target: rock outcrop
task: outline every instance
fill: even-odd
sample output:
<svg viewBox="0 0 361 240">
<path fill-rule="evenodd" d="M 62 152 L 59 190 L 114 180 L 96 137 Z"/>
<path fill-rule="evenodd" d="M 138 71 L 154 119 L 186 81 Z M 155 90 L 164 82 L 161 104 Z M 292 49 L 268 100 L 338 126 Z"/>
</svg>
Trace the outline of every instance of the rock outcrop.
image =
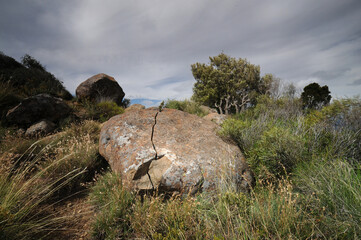
<svg viewBox="0 0 361 240">
<path fill-rule="evenodd" d="M 19 104 L 13 108 L 8 111 L 6 118 L 9 123 L 24 127 L 28 127 L 44 119 L 53 122 L 57 122 L 61 119 L 66 117 L 71 113 L 71 109 L 63 100 L 59 98 L 53 97 L 47 94 L 40 94 L 25 99 Z"/>
<path fill-rule="evenodd" d="M 219 125 L 220 125 L 227 119 L 227 115 L 223 114 L 213 113 L 209 113 L 209 114 L 203 117 L 205 119 L 213 122 Z"/>
<path fill-rule="evenodd" d="M 121 173 L 123 184 L 129 188 L 144 190 L 158 189 L 160 191 L 171 192 L 176 191 L 184 193 L 194 193 L 198 191 L 210 191 L 216 188 L 225 175 L 236 182 L 241 190 L 246 191 L 253 183 L 253 177 L 243 156 L 238 147 L 230 143 L 224 142 L 216 133 L 218 126 L 214 123 L 184 112 L 172 109 L 164 109 L 161 113 L 155 108 L 143 109 L 145 110 L 130 111 L 112 118 L 104 124 L 101 130 L 99 147 L 100 153 L 109 163 L 113 171 Z"/>
<path fill-rule="evenodd" d="M 87 99 L 88 100 L 98 102 L 105 100 L 109 101 L 113 101 L 119 105 L 121 104 L 125 94 L 120 86 L 116 80 L 112 77 L 102 73 L 93 76 L 80 84 L 76 90 L 76 96 L 81 100 Z"/>
</svg>

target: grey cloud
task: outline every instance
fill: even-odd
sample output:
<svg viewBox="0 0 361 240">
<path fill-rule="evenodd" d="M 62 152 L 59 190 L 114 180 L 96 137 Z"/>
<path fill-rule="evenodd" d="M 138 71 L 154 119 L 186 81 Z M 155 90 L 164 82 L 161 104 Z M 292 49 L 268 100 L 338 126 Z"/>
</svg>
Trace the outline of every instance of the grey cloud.
<svg viewBox="0 0 361 240">
<path fill-rule="evenodd" d="M 361 78 L 359 79 L 354 81 L 350 84 L 348 85 L 353 86 L 361 86 Z"/>
<path fill-rule="evenodd" d="M 345 73 L 351 70 L 348 68 L 346 69 L 333 70 L 325 71 L 318 71 L 311 74 L 311 77 L 314 77 L 319 78 L 326 81 L 339 78 L 345 75 Z"/>
<path fill-rule="evenodd" d="M 125 90 L 127 95 L 153 98 L 157 94 L 163 94 L 165 98 L 181 98 L 190 97 L 194 81 L 190 69 L 191 64 L 197 62 L 209 62 L 208 57 L 216 55 L 223 51 L 230 56 L 246 58 L 253 63 L 261 66 L 262 73 L 271 73 L 285 80 L 302 85 L 317 78 L 327 82 L 332 92 L 337 92 L 341 95 L 353 95 L 361 92 L 359 84 L 352 88 L 346 87 L 361 75 L 361 47 L 359 43 L 361 39 L 361 2 L 357 0 L 283 1 L 231 1 L 201 0 L 197 1 L 185 0 L 128 1 L 96 0 L 63 1 L 17 0 L 8 1 L 0 0 L 0 50 L 16 58 L 28 53 L 46 65 L 47 69 L 63 80 L 72 93 L 79 83 L 94 74 L 104 72 L 115 77 Z"/>
<path fill-rule="evenodd" d="M 148 86 L 146 87 L 157 88 L 162 87 L 162 86 L 166 85 L 179 83 L 184 81 L 184 79 L 183 78 L 175 77 L 170 77 L 168 78 L 162 79 L 153 84 L 146 85 Z"/>
</svg>

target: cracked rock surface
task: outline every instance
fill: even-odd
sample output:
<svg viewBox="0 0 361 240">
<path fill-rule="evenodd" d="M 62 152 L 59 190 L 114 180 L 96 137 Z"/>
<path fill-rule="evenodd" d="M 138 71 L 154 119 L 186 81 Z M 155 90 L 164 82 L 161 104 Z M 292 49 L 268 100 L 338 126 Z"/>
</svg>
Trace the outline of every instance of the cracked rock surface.
<svg viewBox="0 0 361 240">
<path fill-rule="evenodd" d="M 159 110 L 152 108 L 128 112 L 114 117 L 105 123 L 101 129 L 99 147 L 100 153 L 109 163 L 113 171 L 120 173 L 122 177 L 123 183 L 126 187 L 141 190 L 157 189 L 168 192 L 176 191 L 194 193 L 198 191 L 208 191 L 214 189 L 221 179 L 221 175 L 227 172 L 245 191 L 253 181 L 252 175 L 244 158 L 238 147 L 232 144 L 224 142 L 217 134 L 218 125 L 212 122 L 184 112 L 172 109 L 166 109 L 158 113 L 155 126 L 155 116 Z M 153 125 L 154 125 L 153 141 L 157 154 L 154 150 L 151 139 Z"/>
</svg>

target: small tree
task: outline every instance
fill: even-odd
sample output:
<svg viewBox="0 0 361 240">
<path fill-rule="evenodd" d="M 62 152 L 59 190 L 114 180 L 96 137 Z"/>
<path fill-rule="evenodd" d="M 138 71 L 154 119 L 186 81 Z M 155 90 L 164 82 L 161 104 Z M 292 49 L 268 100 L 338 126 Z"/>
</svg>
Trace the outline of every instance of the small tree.
<svg viewBox="0 0 361 240">
<path fill-rule="evenodd" d="M 27 54 L 25 54 L 22 58 L 21 60 L 23 65 L 28 68 L 31 68 L 40 70 L 44 72 L 46 72 L 46 70 L 44 66 L 37 60 L 31 56 Z"/>
<path fill-rule="evenodd" d="M 240 58 L 238 59 L 230 57 L 223 53 L 222 53 L 217 56 L 209 58 L 210 62 L 209 64 L 197 63 L 191 65 L 193 75 L 196 81 L 193 88 L 193 100 L 199 103 L 210 107 L 214 107 L 218 108 L 219 113 L 229 114 L 231 111 L 236 112 L 243 110 L 249 105 L 255 104 L 258 95 L 266 93 L 268 87 L 267 85 L 260 76 L 260 67 L 250 63 L 245 59 Z"/>
<path fill-rule="evenodd" d="M 290 83 L 286 85 L 283 92 L 283 96 L 289 98 L 293 99 L 294 97 L 295 99 L 296 92 L 297 90 L 294 84 L 292 83 Z"/>
<path fill-rule="evenodd" d="M 301 98 L 303 103 L 303 107 L 306 108 L 312 108 L 317 109 L 315 108 L 320 108 L 326 105 L 330 102 L 331 98 L 330 92 L 327 85 L 326 85 L 322 87 L 317 83 L 311 83 L 304 88 L 302 94 L 301 93 Z"/>
</svg>

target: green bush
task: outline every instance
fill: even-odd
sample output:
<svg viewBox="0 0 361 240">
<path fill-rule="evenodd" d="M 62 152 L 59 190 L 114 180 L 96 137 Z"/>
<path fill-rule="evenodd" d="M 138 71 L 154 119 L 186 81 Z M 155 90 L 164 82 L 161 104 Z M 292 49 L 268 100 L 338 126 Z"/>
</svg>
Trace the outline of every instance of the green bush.
<svg viewBox="0 0 361 240">
<path fill-rule="evenodd" d="M 124 108 L 123 108 L 119 106 L 114 102 L 110 101 L 105 101 L 98 103 L 94 103 L 90 101 L 83 101 L 83 103 L 82 103 L 86 110 L 87 114 L 86 113 L 86 118 L 95 120 L 99 120 L 100 122 L 104 122 L 108 120 L 112 117 L 116 115 L 124 113 Z"/>
<path fill-rule="evenodd" d="M 346 158 L 350 162 L 359 162 L 361 155 L 361 126 L 360 122 L 361 110 L 361 102 L 358 98 L 350 99 L 336 100 L 330 105 L 325 107 L 321 110 L 313 110 L 306 113 L 301 111 L 299 103 L 296 111 L 288 111 L 286 106 L 289 100 L 281 99 L 273 100 L 268 97 L 260 98 L 259 103 L 255 108 L 247 110 L 241 114 L 225 121 L 222 126 L 221 135 L 230 137 L 240 146 L 254 170 L 259 174 L 261 169 L 265 169 L 274 174 L 281 176 L 281 172 L 291 172 L 295 165 L 303 161 L 308 161 L 318 157 L 323 157 L 328 159 L 341 158 Z"/>
<path fill-rule="evenodd" d="M 201 105 L 195 102 L 188 100 L 179 101 L 177 100 L 168 100 L 165 105 L 166 108 L 176 109 L 179 110 L 190 113 L 190 114 L 194 114 L 199 116 L 202 117 L 208 114 L 209 112 L 203 108 L 202 109 Z"/>
<path fill-rule="evenodd" d="M 124 113 L 124 109 L 123 108 L 118 106 L 116 103 L 112 102 L 101 102 L 97 104 L 96 107 L 99 113 L 99 119 L 101 122 L 105 122 L 106 121 L 112 117 L 116 115 L 118 115 Z"/>
<path fill-rule="evenodd" d="M 256 142 L 254 146 L 250 149 L 248 153 L 249 157 L 249 163 L 256 173 L 260 174 L 263 166 L 266 168 L 268 172 L 277 177 L 284 175 L 291 172 L 295 165 L 305 159 L 306 152 L 304 146 L 304 142 L 302 138 L 294 134 L 287 129 L 279 127 L 272 127 L 272 128 L 264 132 L 261 136 L 260 140 Z"/>
<path fill-rule="evenodd" d="M 269 173 L 277 177 L 283 176 L 291 171 L 296 164 L 301 161 L 307 159 L 307 153 L 305 145 L 305 140 L 302 134 L 297 134 L 298 129 L 293 126 L 294 122 L 288 122 L 280 121 L 269 116 L 259 116 L 256 120 L 247 119 L 245 120 L 229 119 L 224 122 L 221 130 L 219 134 L 233 138 L 244 153 L 253 171 L 260 177 L 266 177 L 265 173 Z"/>
<path fill-rule="evenodd" d="M 221 136 L 227 136 L 233 139 L 238 145 L 245 153 L 252 148 L 255 143 L 259 140 L 263 133 L 265 131 L 269 128 L 269 124 L 267 120 L 263 119 L 255 120 L 254 121 L 249 119 L 241 120 L 233 118 L 229 118 L 222 124 L 222 128 L 220 132 Z"/>
</svg>

